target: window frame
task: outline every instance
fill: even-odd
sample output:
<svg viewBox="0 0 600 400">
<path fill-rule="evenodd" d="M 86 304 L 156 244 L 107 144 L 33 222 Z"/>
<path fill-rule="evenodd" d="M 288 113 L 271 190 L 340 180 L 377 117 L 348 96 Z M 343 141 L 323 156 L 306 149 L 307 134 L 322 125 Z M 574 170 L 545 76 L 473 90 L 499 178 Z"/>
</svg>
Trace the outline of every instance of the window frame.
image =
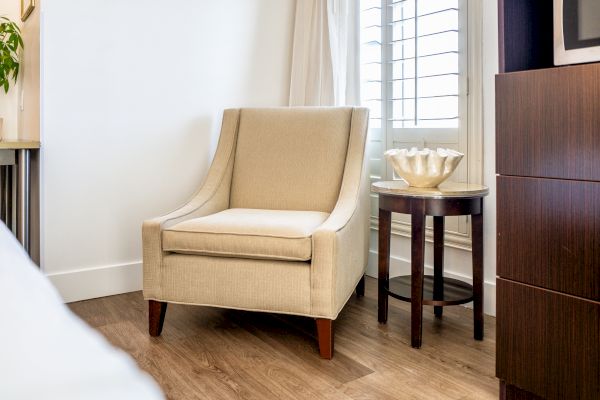
<svg viewBox="0 0 600 400">
<path fill-rule="evenodd" d="M 459 13 L 460 24 L 466 24 L 466 29 L 459 29 L 459 35 L 466 35 L 466 38 L 459 38 L 459 43 L 466 45 L 466 57 L 459 57 L 459 68 L 466 68 L 463 85 L 466 95 L 459 99 L 459 119 L 466 124 L 466 129 L 458 134 L 464 145 L 466 168 L 466 178 L 468 182 L 481 184 L 483 180 L 483 115 L 482 48 L 482 6 L 479 0 L 459 0 L 459 10 L 466 8 L 466 12 Z M 388 121 L 392 105 L 389 100 L 392 90 L 392 82 L 386 78 L 390 77 L 392 65 L 385 62 L 391 59 L 391 41 L 392 29 L 389 28 L 388 13 L 393 2 L 398 0 L 381 0 L 381 24 L 382 30 L 381 43 L 381 83 L 381 128 L 372 128 L 371 136 L 385 144 L 385 150 L 393 147 L 395 130 L 416 130 L 429 128 L 392 128 L 393 122 Z M 459 221 L 458 230 L 445 230 L 445 246 L 471 251 L 471 241 L 470 217 L 465 217 Z M 372 154 L 372 166 L 371 181 L 390 180 L 393 176 L 393 169 L 385 160 L 382 154 Z M 409 238 L 411 233 L 409 220 L 392 218 L 392 234 Z M 377 195 L 372 195 L 372 206 L 371 229 L 378 230 L 377 199 Z M 433 230 L 429 226 L 426 230 L 426 241 L 433 242 Z M 437 128 L 442 136 L 446 128 Z"/>
</svg>

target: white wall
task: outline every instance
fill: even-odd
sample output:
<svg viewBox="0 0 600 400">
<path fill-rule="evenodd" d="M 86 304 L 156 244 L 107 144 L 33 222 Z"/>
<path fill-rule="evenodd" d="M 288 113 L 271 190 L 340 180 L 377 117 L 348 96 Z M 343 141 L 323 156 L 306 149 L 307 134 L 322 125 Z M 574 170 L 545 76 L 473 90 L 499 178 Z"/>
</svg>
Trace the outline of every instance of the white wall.
<svg viewBox="0 0 600 400">
<path fill-rule="evenodd" d="M 4 89 L 0 89 L 0 116 L 3 120 L 3 126 L 0 131 L 0 138 L 9 139 L 16 139 L 18 130 L 18 100 L 19 86 L 14 84 L 14 83 L 11 79 L 11 86 L 8 93 L 4 93 Z M 21 25 L 20 14 L 20 4 L 19 0 L 0 0 L 0 16 L 4 16 Z"/>
<path fill-rule="evenodd" d="M 68 301 L 141 289 L 141 224 L 144 219 L 163 214 L 179 206 L 193 194 L 206 173 L 218 135 L 222 110 L 226 107 L 287 105 L 294 7 L 294 0 L 128 0 L 52 0 L 44 3 L 42 29 L 42 242 L 41 255 L 42 267 Z"/>
<path fill-rule="evenodd" d="M 4 139 L 22 139 L 39 140 L 39 74 L 39 55 L 40 49 L 39 45 L 40 11 L 41 0 L 36 1 L 36 6 L 26 21 L 22 22 L 20 18 L 20 0 L 0 0 L 0 16 L 4 16 L 19 24 L 24 42 L 24 49 L 20 53 L 21 64 L 19 78 L 16 84 L 11 81 L 11 86 L 7 95 L 0 89 L 0 118 L 3 118 L 3 128 L 0 134 Z"/>
<path fill-rule="evenodd" d="M 21 28 L 24 45 L 24 50 L 22 53 L 22 60 L 19 83 L 20 94 L 18 116 L 18 135 L 19 139 L 33 140 L 39 140 L 40 124 L 40 9 L 42 5 L 42 0 L 36 0 L 34 9 L 27 19 L 27 20 L 21 23 Z M 11 0 L 16 3 L 20 3 L 20 0 Z"/>
<path fill-rule="evenodd" d="M 484 200 L 484 306 L 485 313 L 495 316 L 496 292 L 496 205 L 495 160 L 495 101 L 494 76 L 498 71 L 498 45 L 497 0 L 484 0 L 483 5 L 483 28 L 482 37 L 483 59 L 483 159 L 483 184 L 490 188 L 490 193 Z M 472 281 L 471 252 L 449 247 L 445 248 L 445 275 L 468 282 Z M 410 240 L 404 237 L 392 236 L 391 244 L 390 277 L 410 274 Z M 367 273 L 373 277 L 377 277 L 377 232 L 372 232 L 370 260 Z M 426 243 L 426 273 L 433 274 L 433 248 L 431 243 Z"/>
<path fill-rule="evenodd" d="M 484 237 L 485 277 L 486 282 L 493 282 L 494 286 L 493 298 L 486 297 L 487 301 L 493 300 L 493 310 L 486 310 L 495 315 L 496 251 L 496 179 L 495 156 L 495 76 L 498 72 L 498 9 L 497 0 L 485 0 L 483 4 L 483 103 L 484 142 L 484 184 L 490 188 L 490 195 L 485 199 Z"/>
</svg>

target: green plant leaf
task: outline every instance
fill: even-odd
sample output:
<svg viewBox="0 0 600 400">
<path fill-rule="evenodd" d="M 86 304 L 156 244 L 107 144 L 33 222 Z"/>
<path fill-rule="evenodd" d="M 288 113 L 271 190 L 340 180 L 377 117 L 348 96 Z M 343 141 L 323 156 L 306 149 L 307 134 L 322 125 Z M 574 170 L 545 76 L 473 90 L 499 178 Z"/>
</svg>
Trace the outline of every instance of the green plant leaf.
<svg viewBox="0 0 600 400">
<path fill-rule="evenodd" d="M 17 24 L 5 17 L 0 17 L 0 87 L 7 93 L 10 87 L 10 77 L 16 84 L 20 70 L 20 59 L 19 50 L 23 49 L 24 45 L 20 30 Z"/>
</svg>

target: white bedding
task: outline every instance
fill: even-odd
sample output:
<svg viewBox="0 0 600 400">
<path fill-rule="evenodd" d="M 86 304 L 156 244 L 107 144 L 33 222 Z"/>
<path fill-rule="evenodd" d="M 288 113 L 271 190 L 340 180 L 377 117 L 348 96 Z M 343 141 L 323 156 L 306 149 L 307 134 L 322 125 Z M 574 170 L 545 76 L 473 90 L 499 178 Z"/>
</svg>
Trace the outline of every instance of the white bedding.
<svg viewBox="0 0 600 400">
<path fill-rule="evenodd" d="M 98 399 L 138 399 L 151 400 L 164 398 L 155 382 L 137 367 L 134 361 L 123 352 L 112 347 L 101 335 L 90 328 L 68 309 L 52 285 L 33 264 L 5 225 L 0 222 L 0 400 L 23 399 L 59 399 L 63 400 Z"/>
</svg>

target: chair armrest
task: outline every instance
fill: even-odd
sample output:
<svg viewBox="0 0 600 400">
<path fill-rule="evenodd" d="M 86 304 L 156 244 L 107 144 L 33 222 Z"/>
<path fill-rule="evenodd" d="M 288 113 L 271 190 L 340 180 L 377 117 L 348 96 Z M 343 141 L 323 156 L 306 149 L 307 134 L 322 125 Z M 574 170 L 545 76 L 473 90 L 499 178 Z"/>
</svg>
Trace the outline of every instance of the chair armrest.
<svg viewBox="0 0 600 400">
<path fill-rule="evenodd" d="M 315 233 L 324 232 L 337 233 L 345 229 L 351 222 L 358 210 L 357 209 L 360 202 L 360 194 L 358 190 L 355 191 L 357 192 L 341 195 L 334 209 L 324 223 L 318 227 Z"/>
<path fill-rule="evenodd" d="M 144 295 L 147 299 L 151 298 L 156 300 L 160 299 L 157 291 L 160 287 L 160 269 L 164 253 L 162 250 L 162 231 L 166 228 L 188 219 L 195 218 L 215 213 L 228 208 L 229 198 L 229 187 L 224 185 L 217 188 L 210 187 L 213 185 L 204 185 L 198 193 L 188 203 L 176 210 L 166 215 L 148 220 L 143 222 L 142 231 L 144 279 Z"/>
<path fill-rule="evenodd" d="M 368 165 L 365 153 L 368 112 L 363 109 L 355 109 L 353 113 L 352 130 L 344 175 L 337 203 L 329 217 L 312 235 L 313 252 L 311 266 L 311 300 L 312 314 L 319 317 L 335 319 L 364 273 L 368 257 L 370 228 L 369 223 L 369 188 Z"/>
<path fill-rule="evenodd" d="M 313 309 L 318 315 L 326 318 L 335 319 L 348 299 L 365 270 L 368 258 L 370 228 L 369 223 L 369 199 L 368 192 L 361 187 L 360 192 L 352 198 L 341 199 L 329 218 L 313 233 L 313 255 L 311 269 L 311 302 Z"/>
<path fill-rule="evenodd" d="M 181 207 L 163 216 L 153 218 L 143 222 L 143 232 L 147 229 L 158 228 L 163 229 L 192 218 L 196 218 L 218 212 L 228 208 L 228 198 L 229 190 L 226 186 L 214 187 L 207 183 L 197 192 L 191 200 Z M 224 178 L 224 172 L 221 177 Z"/>
<path fill-rule="evenodd" d="M 162 249 L 162 231 L 168 227 L 188 219 L 197 218 L 218 212 L 228 208 L 237 133 L 237 129 L 239 118 L 239 109 L 231 109 L 224 112 L 220 140 L 214 158 L 203 185 L 190 201 L 181 207 L 163 216 L 154 218 L 143 222 L 142 231 L 143 255 L 143 277 L 144 297 L 148 299 L 160 300 L 160 270 L 164 253 Z"/>
</svg>

